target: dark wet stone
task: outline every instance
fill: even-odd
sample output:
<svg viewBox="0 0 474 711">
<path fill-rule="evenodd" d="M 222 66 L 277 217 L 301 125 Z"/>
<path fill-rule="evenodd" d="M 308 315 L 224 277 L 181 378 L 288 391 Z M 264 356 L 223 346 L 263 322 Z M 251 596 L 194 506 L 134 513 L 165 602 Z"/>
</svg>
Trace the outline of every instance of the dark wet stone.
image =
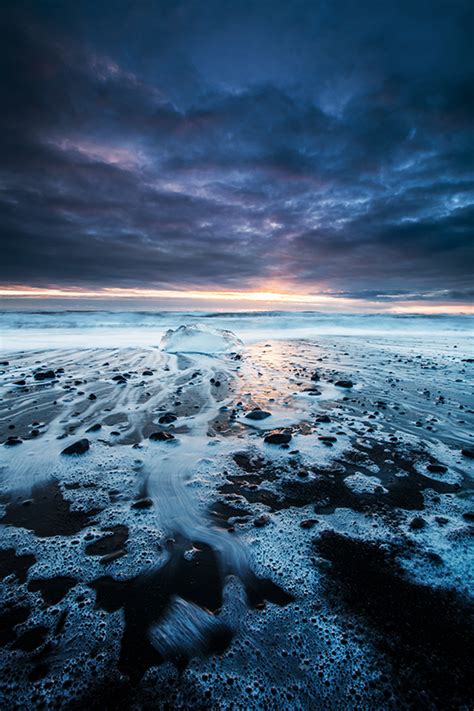
<svg viewBox="0 0 474 711">
<path fill-rule="evenodd" d="M 34 379 L 38 381 L 40 381 L 48 379 L 54 379 L 56 376 L 54 370 L 49 370 L 45 371 L 39 371 L 34 374 Z"/>
<path fill-rule="evenodd" d="M 312 387 L 310 388 L 304 388 L 303 392 L 307 392 L 310 396 L 318 396 L 322 394 L 320 390 L 316 388 Z"/>
<path fill-rule="evenodd" d="M 62 452 L 62 454 L 67 455 L 78 455 L 83 454 L 90 449 L 89 440 L 86 438 L 82 438 L 84 439 L 79 440 L 65 448 Z"/>
<path fill-rule="evenodd" d="M 14 385 L 20 386 L 24 386 L 26 385 L 26 381 L 24 379 L 20 379 L 20 380 L 14 382 Z"/>
<path fill-rule="evenodd" d="M 48 605 L 54 605 L 61 601 L 66 595 L 77 583 L 77 582 L 74 578 L 66 576 L 57 576 L 57 577 L 41 579 L 33 579 L 28 584 L 28 590 L 32 592 L 40 592 L 44 602 Z"/>
<path fill-rule="evenodd" d="M 119 374 L 112 377 L 112 380 L 118 384 L 126 384 L 127 380 L 124 376 Z"/>
<path fill-rule="evenodd" d="M 427 465 L 427 470 L 432 473 L 443 473 L 447 472 L 448 468 L 445 465 L 434 463 Z"/>
<path fill-rule="evenodd" d="M 468 458 L 473 459 L 474 459 L 474 448 L 463 448 L 461 451 L 462 455 Z"/>
<path fill-rule="evenodd" d="M 311 379 L 311 380 L 316 382 L 320 380 L 320 376 L 318 372 L 316 371 L 312 374 Z"/>
<path fill-rule="evenodd" d="M 329 423 L 331 422 L 331 418 L 327 415 L 320 415 L 316 418 L 316 422 L 319 423 Z"/>
<path fill-rule="evenodd" d="M 169 432 L 161 431 L 157 431 L 151 434 L 150 433 L 149 439 L 152 441 L 162 441 L 160 442 L 170 441 L 174 439 L 174 435 Z"/>
<path fill-rule="evenodd" d="M 102 426 L 100 423 L 96 423 L 89 427 L 86 431 L 88 433 L 92 433 L 101 430 Z"/>
<path fill-rule="evenodd" d="M 149 508 L 153 506 L 153 501 L 152 499 L 148 497 L 144 497 L 135 501 L 132 505 L 132 509 L 144 509 Z"/>
<path fill-rule="evenodd" d="M 36 562 L 35 556 L 30 554 L 18 555 L 13 548 L 0 549 L 0 580 L 12 574 L 15 575 L 19 582 L 25 582 L 29 568 Z"/>
<path fill-rule="evenodd" d="M 30 506 L 24 506 L 17 496 L 10 495 L 4 516 L 0 519 L 0 523 L 7 524 L 31 530 L 39 537 L 47 537 L 59 535 L 69 536 L 77 533 L 90 524 L 90 519 L 98 513 L 101 509 L 96 509 L 87 513 L 71 510 L 69 502 L 64 499 L 60 488 L 56 481 L 52 481 L 32 487 Z"/>
<path fill-rule="evenodd" d="M 426 525 L 426 520 L 421 517 L 415 517 L 410 521 L 409 525 L 410 529 L 415 530 L 419 530 L 425 527 Z"/>
<path fill-rule="evenodd" d="M 94 393 L 90 393 L 88 397 L 89 400 L 96 400 L 97 398 L 97 397 Z"/>
<path fill-rule="evenodd" d="M 470 522 L 474 522 L 474 511 L 470 511 L 462 514 L 463 519 Z"/>
<path fill-rule="evenodd" d="M 19 437 L 15 436 L 11 436 L 7 438 L 8 439 L 4 442 L 4 446 L 9 446 L 7 447 L 15 446 L 21 444 L 22 444 L 23 440 Z"/>
<path fill-rule="evenodd" d="M 445 587 L 432 587 L 409 579 L 398 560 L 404 549 L 355 539 L 327 530 L 315 542 L 316 553 L 331 562 L 331 566 L 324 569 L 326 595 L 346 612 L 357 615 L 371 631 L 372 643 L 393 670 L 392 682 L 396 695 L 396 708 L 437 709 L 469 708 L 474 697 L 474 678 L 472 674 L 472 660 L 474 653 L 474 606 L 469 598 Z"/>
<path fill-rule="evenodd" d="M 323 435 L 318 437 L 319 440 L 325 443 L 333 443 L 337 441 L 337 439 L 335 436 Z"/>
<path fill-rule="evenodd" d="M 264 441 L 265 443 L 275 445 L 287 444 L 291 441 L 292 437 L 291 433 L 272 433 L 265 436 Z"/>
<path fill-rule="evenodd" d="M 315 525 L 319 523 L 319 519 L 307 519 L 300 522 L 300 527 L 304 529 L 310 529 L 314 527 Z"/>
<path fill-rule="evenodd" d="M 177 416 L 172 413 L 166 413 L 159 418 L 159 423 L 162 424 L 170 424 L 176 421 L 177 420 Z"/>
<path fill-rule="evenodd" d="M 254 526 L 260 528 L 260 527 L 264 527 L 266 525 L 270 522 L 270 518 L 269 514 L 263 513 L 265 514 L 262 514 L 253 521 Z"/>
<path fill-rule="evenodd" d="M 246 419 L 257 421 L 263 420 L 271 416 L 271 412 L 265 411 L 257 408 L 249 412 L 245 415 Z"/>
<path fill-rule="evenodd" d="M 120 549 L 105 555 L 101 557 L 99 562 L 102 564 L 107 564 L 112 562 L 126 555 L 126 550 L 122 549 Z"/>
<path fill-rule="evenodd" d="M 335 386 L 343 388 L 352 388 L 353 386 L 353 382 L 350 380 L 339 380 L 335 382 Z"/>
<path fill-rule="evenodd" d="M 7 366 L 9 365 L 9 361 L 1 361 L 0 364 L 0 366 L 5 367 L 3 366 Z"/>
<path fill-rule="evenodd" d="M 151 376 L 153 375 L 153 371 L 149 370 L 144 370 L 142 374 L 144 376 Z"/>
</svg>

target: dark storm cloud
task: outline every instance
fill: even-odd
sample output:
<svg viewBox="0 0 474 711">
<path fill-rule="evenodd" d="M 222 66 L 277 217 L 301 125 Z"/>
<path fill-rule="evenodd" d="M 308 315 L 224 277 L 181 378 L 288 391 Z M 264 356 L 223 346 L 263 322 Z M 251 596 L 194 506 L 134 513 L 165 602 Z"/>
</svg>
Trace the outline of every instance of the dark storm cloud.
<svg viewBox="0 0 474 711">
<path fill-rule="evenodd" d="M 251 2 L 61 3 L 36 1 L 4 3 L 0 36 L 2 111 L 0 118 L 1 163 L 0 224 L 3 245 L 0 277 L 4 283 L 40 285 L 244 288 L 269 280 L 374 299 L 401 299 L 415 293 L 421 298 L 468 299 L 472 275 L 474 70 L 469 29 L 473 20 L 470 2 L 309 3 Z"/>
</svg>

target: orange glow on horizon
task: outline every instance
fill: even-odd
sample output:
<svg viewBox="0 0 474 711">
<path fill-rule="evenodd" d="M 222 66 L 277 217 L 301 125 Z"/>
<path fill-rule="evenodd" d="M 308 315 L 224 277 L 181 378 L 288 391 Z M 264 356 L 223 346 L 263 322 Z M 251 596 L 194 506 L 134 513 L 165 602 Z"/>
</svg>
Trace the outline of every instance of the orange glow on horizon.
<svg viewBox="0 0 474 711">
<path fill-rule="evenodd" d="M 166 289 L 107 287 L 99 289 L 64 288 L 54 287 L 39 288 L 22 285 L 0 287 L 0 297 L 5 298 L 32 299 L 53 299 L 58 298 L 69 299 L 152 299 L 204 301 L 244 302 L 296 305 L 315 307 L 333 307 L 377 310 L 391 313 L 458 314 L 474 314 L 473 304 L 460 304 L 430 303 L 411 301 L 393 303 L 350 298 L 333 294 L 303 294 L 270 290 L 254 291 L 233 291 L 193 290 L 185 291 Z"/>
</svg>

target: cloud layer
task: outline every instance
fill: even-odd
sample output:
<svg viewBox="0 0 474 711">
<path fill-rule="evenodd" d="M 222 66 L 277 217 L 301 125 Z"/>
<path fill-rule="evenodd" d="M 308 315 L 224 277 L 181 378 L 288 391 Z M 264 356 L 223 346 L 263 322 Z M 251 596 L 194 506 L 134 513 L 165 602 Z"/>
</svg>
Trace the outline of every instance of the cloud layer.
<svg viewBox="0 0 474 711">
<path fill-rule="evenodd" d="M 82 3 L 17 2 L 5 5 L 0 38 L 2 75 L 0 229 L 2 240 L 1 283 L 40 286 L 247 289 L 274 287 L 311 293 L 330 292 L 363 299 L 440 299 L 463 302 L 472 298 L 474 199 L 474 66 L 470 31 L 473 15 L 471 2 L 315 2 L 234 2 Z"/>
</svg>

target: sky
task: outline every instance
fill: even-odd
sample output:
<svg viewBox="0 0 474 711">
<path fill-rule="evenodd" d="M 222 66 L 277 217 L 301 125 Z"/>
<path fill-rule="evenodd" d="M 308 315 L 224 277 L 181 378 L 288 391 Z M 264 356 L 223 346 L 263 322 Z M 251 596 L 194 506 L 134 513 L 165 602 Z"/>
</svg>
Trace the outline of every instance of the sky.
<svg viewBox="0 0 474 711">
<path fill-rule="evenodd" d="M 0 294 L 16 303 L 94 300 L 182 306 L 185 302 L 229 307 L 238 304 L 368 310 L 464 311 L 473 300 L 474 150 L 474 6 L 471 0 L 422 0 L 231 1 L 3 0 L 0 12 L 0 233 L 1 237 Z"/>
</svg>

